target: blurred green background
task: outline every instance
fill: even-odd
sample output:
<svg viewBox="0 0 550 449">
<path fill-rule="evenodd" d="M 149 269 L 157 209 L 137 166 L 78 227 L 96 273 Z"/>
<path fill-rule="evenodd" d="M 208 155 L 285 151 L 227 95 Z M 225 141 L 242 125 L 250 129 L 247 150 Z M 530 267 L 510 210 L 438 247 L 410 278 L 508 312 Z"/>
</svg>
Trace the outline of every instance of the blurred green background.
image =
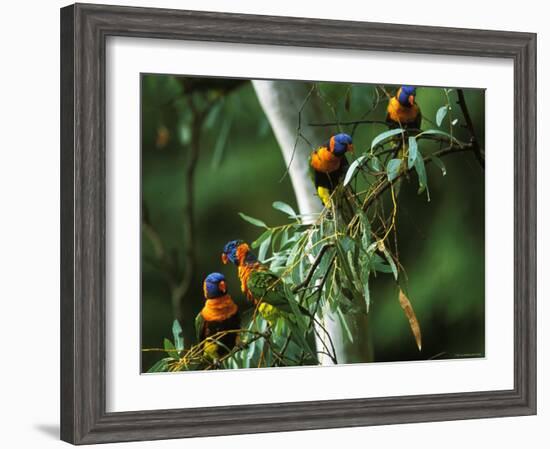
<svg viewBox="0 0 550 449">
<path fill-rule="evenodd" d="M 193 341 L 193 319 L 202 306 L 202 279 L 211 271 L 225 273 L 233 298 L 244 307 L 234 266 L 221 265 L 220 256 L 224 244 L 231 239 L 255 240 L 262 231 L 239 218 L 238 211 L 259 218 L 271 225 L 285 224 L 285 217 L 270 206 L 279 199 L 297 209 L 290 179 L 284 176 L 285 165 L 276 140 L 250 81 L 207 78 L 186 78 L 163 75 L 142 75 L 142 206 L 146 232 L 142 232 L 142 348 L 162 348 L 164 336 L 171 338 L 171 326 L 176 314 L 181 321 L 186 341 Z M 371 307 L 370 316 L 376 361 L 398 361 L 483 356 L 485 344 L 484 261 L 484 173 L 472 153 L 462 153 L 444 158 L 447 175 L 432 163 L 427 165 L 431 201 L 423 194 L 418 196 L 416 174 L 402 184 L 397 221 L 400 260 L 406 271 L 408 292 L 422 329 L 423 349 L 419 353 L 398 299 L 398 291 L 391 275 L 380 275 L 371 282 Z M 374 107 L 368 119 L 384 120 L 387 101 L 379 98 L 375 86 L 319 83 L 318 90 L 341 121 L 359 119 Z M 196 247 L 196 265 L 181 311 L 175 312 L 172 305 L 173 279 L 180 279 L 185 269 L 185 212 L 187 193 L 186 175 L 193 149 L 198 147 L 193 197 Z M 459 119 L 452 131 L 458 139 L 469 140 L 460 110 L 456 104 L 456 92 L 439 88 L 419 87 L 416 100 L 423 112 L 423 129 L 436 128 L 435 117 L 438 109 L 449 102 L 451 109 L 440 127 L 447 131 L 454 119 Z M 484 148 L 484 90 L 465 90 L 466 100 L 479 138 Z M 373 137 L 387 129 L 383 125 L 342 126 L 343 131 L 353 133 L 356 156 L 368 147 Z M 146 371 L 154 362 L 163 357 L 162 352 L 142 352 L 142 371 Z M 425 154 L 438 149 L 436 144 L 423 141 L 419 148 Z M 394 93 L 397 86 L 384 86 L 389 92 Z"/>
</svg>

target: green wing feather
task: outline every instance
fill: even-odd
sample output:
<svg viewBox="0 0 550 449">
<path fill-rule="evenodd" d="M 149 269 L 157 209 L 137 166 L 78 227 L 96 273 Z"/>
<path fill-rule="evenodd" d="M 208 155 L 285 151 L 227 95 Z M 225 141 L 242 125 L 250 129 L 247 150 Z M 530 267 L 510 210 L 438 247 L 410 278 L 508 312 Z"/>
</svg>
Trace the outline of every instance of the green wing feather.
<svg viewBox="0 0 550 449">
<path fill-rule="evenodd" d="M 248 278 L 247 287 L 257 301 L 261 301 L 273 306 L 282 311 L 287 312 L 291 312 L 291 308 L 288 301 L 289 301 L 285 294 L 283 283 L 277 275 L 269 271 L 253 271 Z"/>
<path fill-rule="evenodd" d="M 274 307 L 279 310 L 288 314 L 294 315 L 293 306 L 289 303 L 295 299 L 288 298 L 285 291 L 284 282 L 275 273 L 268 271 L 253 271 L 249 277 L 247 284 L 248 288 L 256 300 L 261 301 Z M 310 316 L 309 311 L 297 303 L 295 303 L 294 309 L 301 312 L 302 315 Z"/>
</svg>

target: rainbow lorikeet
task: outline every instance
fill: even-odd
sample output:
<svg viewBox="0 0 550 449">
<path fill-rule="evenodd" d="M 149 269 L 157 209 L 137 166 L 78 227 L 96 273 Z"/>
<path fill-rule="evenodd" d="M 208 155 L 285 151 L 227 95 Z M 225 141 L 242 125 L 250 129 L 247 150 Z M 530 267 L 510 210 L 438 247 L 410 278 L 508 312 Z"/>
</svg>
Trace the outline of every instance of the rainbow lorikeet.
<svg viewBox="0 0 550 449">
<path fill-rule="evenodd" d="M 241 240 L 233 240 L 226 244 L 222 253 L 222 260 L 223 264 L 230 262 L 238 266 L 238 276 L 241 282 L 241 288 L 247 299 L 257 305 L 257 309 L 261 315 L 272 327 L 282 320 L 287 325 L 291 333 L 303 348 L 307 349 L 310 354 L 314 354 L 310 347 L 298 322 L 302 320 L 302 316 L 312 317 L 308 310 L 297 303 L 291 303 L 294 299 L 288 297 L 282 279 L 274 273 L 269 270 L 267 266 L 259 261 L 256 256 L 252 253 L 248 244 Z"/>
<path fill-rule="evenodd" d="M 345 175 L 349 167 L 349 163 L 346 157 L 346 152 L 353 151 L 352 137 L 342 132 L 331 137 L 327 143 L 321 146 L 312 152 L 310 158 L 310 165 L 313 170 L 314 183 L 317 192 L 324 206 L 328 206 L 330 202 L 330 196 L 338 184 Z"/>
<path fill-rule="evenodd" d="M 415 100 L 416 96 L 416 88 L 412 86 L 401 86 L 398 90 L 395 96 L 392 97 L 388 103 L 386 121 L 391 127 L 396 128 L 400 127 L 404 129 L 420 129 L 422 118 L 421 111 Z"/>
<path fill-rule="evenodd" d="M 259 311 L 269 322 L 269 316 L 276 314 L 275 309 L 285 312 L 293 311 L 285 294 L 283 282 L 277 275 L 270 271 L 266 265 L 260 262 L 251 250 L 248 244 L 241 240 L 234 240 L 227 243 L 223 249 L 222 260 L 224 264 L 231 262 L 238 267 L 238 276 L 241 283 L 241 290 L 246 295 L 247 299 L 255 304 L 259 304 Z"/>
<path fill-rule="evenodd" d="M 223 274 L 214 272 L 208 275 L 204 280 L 203 287 L 205 299 L 205 303 L 195 320 L 195 325 L 197 340 L 200 342 L 207 340 L 204 347 L 204 354 L 209 358 L 216 359 L 232 350 L 237 341 L 238 332 L 230 332 L 224 335 L 220 333 L 228 331 L 235 331 L 240 329 L 240 320 L 238 307 L 228 292 Z M 215 339 L 209 340 L 208 339 L 216 334 L 220 334 Z"/>
</svg>

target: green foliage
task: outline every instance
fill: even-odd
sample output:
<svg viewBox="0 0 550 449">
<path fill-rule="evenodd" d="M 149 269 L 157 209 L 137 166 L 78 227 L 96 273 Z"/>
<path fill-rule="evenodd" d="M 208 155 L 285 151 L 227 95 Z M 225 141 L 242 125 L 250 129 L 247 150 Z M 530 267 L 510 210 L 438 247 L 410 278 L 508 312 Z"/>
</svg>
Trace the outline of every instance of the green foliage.
<svg viewBox="0 0 550 449">
<path fill-rule="evenodd" d="M 418 147 L 416 139 L 414 136 L 410 136 L 408 140 L 408 169 L 410 169 L 415 165 L 417 157 L 418 157 Z"/>
<path fill-rule="evenodd" d="M 172 331 L 174 339 L 174 344 L 175 348 L 179 351 L 183 351 L 185 344 L 184 342 L 183 331 L 180 324 L 178 320 L 174 320 L 172 327 Z"/>
<path fill-rule="evenodd" d="M 242 219 L 254 225 L 255 226 L 262 227 L 266 228 L 267 226 L 264 222 L 260 220 L 249 216 L 243 213 L 239 213 Z"/>
<path fill-rule="evenodd" d="M 429 201 L 428 180 L 431 189 L 439 195 L 450 188 L 429 170 L 429 161 L 445 176 L 448 171 L 439 154 L 447 147 L 462 149 L 467 141 L 461 128 L 453 129 L 460 121 L 450 107 L 452 90 L 426 89 L 426 95 L 434 97 L 428 108 L 421 104 L 425 117 L 434 117 L 438 129 L 429 128 L 432 122 L 424 120 L 424 131 L 414 133 L 400 129 L 386 130 L 378 124 L 368 127 L 353 128 L 357 157 L 352 161 L 341 186 L 334 193 L 332 206 L 305 222 L 286 196 L 278 194 L 279 185 L 272 182 L 271 195 L 256 202 L 241 199 L 242 186 L 247 184 L 246 176 L 257 171 L 249 157 L 257 161 L 258 151 L 249 151 L 235 162 L 235 183 L 224 183 L 212 192 L 198 192 L 201 205 L 209 201 L 210 207 L 220 211 L 220 216 L 212 216 L 209 238 L 218 234 L 221 216 L 229 222 L 240 215 L 243 224 L 224 225 L 222 243 L 235 236 L 249 241 L 260 259 L 280 278 L 284 296 L 288 301 L 287 317 L 273 315 L 268 319 L 256 310 L 245 310 L 238 346 L 216 360 L 205 359 L 203 344 L 185 345 L 183 335 L 185 326 L 174 320 L 172 329 L 174 343 L 165 338 L 161 358 L 151 365 L 147 372 L 317 364 L 316 353 L 321 351 L 335 357 L 333 348 L 316 346 L 315 339 L 326 336 L 322 323 L 329 315 L 340 323 L 347 341 L 353 342 L 358 330 L 350 328 L 346 318 L 351 314 L 371 315 L 374 306 L 388 324 L 383 327 L 374 313 L 374 329 L 382 348 L 397 344 L 392 339 L 404 346 L 412 342 L 402 313 L 390 308 L 388 298 L 394 296 L 392 303 L 399 309 L 395 289 L 420 277 L 425 283 L 444 275 L 441 264 L 433 261 L 435 253 L 444 252 L 451 244 L 439 235 L 440 246 L 434 241 L 431 259 L 421 255 L 421 241 L 411 237 L 411 230 L 429 225 L 427 218 L 445 206 L 439 201 L 430 208 L 426 207 L 426 198 L 415 199 L 408 191 L 409 173 L 417 172 L 413 180 L 416 193 L 426 192 Z M 259 135 L 272 137 L 264 114 L 248 114 L 257 121 L 244 133 L 235 99 L 226 96 L 207 116 L 202 128 L 212 135 L 212 155 L 207 160 L 209 169 L 225 170 L 233 158 L 231 142 L 236 128 L 241 127 L 239 134 L 253 142 Z M 350 86 L 319 82 L 317 90 L 341 130 L 350 131 L 340 123 L 373 113 L 383 116 L 383 97 L 375 86 Z M 410 212 L 414 218 L 404 230 L 405 256 L 398 255 L 396 222 L 398 211 L 410 204 L 416 205 Z M 179 141 L 184 144 L 189 141 L 188 111 L 181 110 Z M 453 163 L 445 180 L 452 186 L 461 186 L 455 179 L 461 173 Z M 209 265 L 223 244 L 216 241 L 213 250 L 205 248 Z M 176 84 L 166 82 L 164 88 L 175 95 L 181 95 Z M 343 206 L 348 201 L 352 206 L 352 215 L 343 220 Z M 429 314 L 428 301 L 420 301 L 420 316 Z M 392 359 L 382 351 L 377 351 L 377 360 Z M 434 291 L 429 294 L 433 305 L 441 295 Z M 238 199 L 226 208 L 231 195 Z M 255 188 L 270 183 L 258 182 L 256 177 Z M 232 114 L 228 113 L 227 105 L 233 102 Z M 404 273 L 407 260 L 412 271 Z M 411 351 L 408 358 L 422 357 Z M 237 284 L 232 282 L 233 291 L 236 295 Z M 427 230 L 431 237 L 439 233 Z M 460 248 L 455 248 L 456 254 L 463 254 Z M 211 176 L 207 169 L 201 176 Z M 223 200 L 212 201 L 219 194 Z M 416 292 L 423 290 L 413 283 Z M 166 188 L 159 188 L 155 197 Z M 409 295 L 415 299 L 421 295 Z"/>
<path fill-rule="evenodd" d="M 357 170 L 366 159 L 367 161 L 368 155 L 363 155 L 365 156 L 361 156 L 353 161 L 345 175 L 344 179 L 343 184 L 344 187 L 348 185 L 353 178 Z"/>
<path fill-rule="evenodd" d="M 281 201 L 275 201 L 273 204 L 273 208 L 287 214 L 289 218 L 293 218 L 297 215 L 293 208 L 289 205 Z"/>
<path fill-rule="evenodd" d="M 392 159 L 388 161 L 387 168 L 386 167 L 388 181 L 391 182 L 396 179 L 399 174 L 401 167 L 403 161 L 400 159 Z"/>
<path fill-rule="evenodd" d="M 151 373 L 164 372 L 168 371 L 168 363 L 174 359 L 170 357 L 171 358 L 164 358 L 159 360 L 149 368 L 148 373 Z"/>
<path fill-rule="evenodd" d="M 418 151 L 418 157 L 416 157 L 414 164 L 418 177 L 419 184 L 419 188 L 418 193 L 422 193 L 426 189 L 428 196 L 429 201 L 429 191 L 427 188 L 427 175 L 424 162 L 422 155 Z"/>
<path fill-rule="evenodd" d="M 433 155 L 431 156 L 431 160 L 441 171 L 443 176 L 444 176 L 448 173 L 447 172 L 445 165 L 441 159 L 438 157 Z"/>
<path fill-rule="evenodd" d="M 372 152 L 372 150 L 373 150 L 380 145 L 394 137 L 399 135 L 403 135 L 405 131 L 399 128 L 398 129 L 394 129 L 383 132 L 377 135 L 372 141 L 370 147 Z"/>
<path fill-rule="evenodd" d="M 447 114 L 449 107 L 446 105 L 439 108 L 436 114 L 436 123 L 439 128 L 441 126 L 444 119 Z"/>
<path fill-rule="evenodd" d="M 178 352 L 175 346 L 169 339 L 165 338 L 164 341 L 164 348 L 167 354 L 171 357 L 175 359 L 178 358 Z"/>
</svg>

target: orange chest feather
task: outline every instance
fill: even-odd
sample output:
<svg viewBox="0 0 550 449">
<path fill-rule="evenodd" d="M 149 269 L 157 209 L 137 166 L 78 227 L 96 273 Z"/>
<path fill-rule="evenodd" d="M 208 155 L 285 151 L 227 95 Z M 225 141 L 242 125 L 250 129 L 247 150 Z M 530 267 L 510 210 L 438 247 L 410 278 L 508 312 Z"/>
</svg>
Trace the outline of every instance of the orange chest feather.
<svg viewBox="0 0 550 449">
<path fill-rule="evenodd" d="M 227 294 L 221 297 L 206 300 L 205 304 L 200 313 L 205 321 L 223 321 L 234 315 L 238 310 L 237 304 L 235 304 L 230 295 Z"/>
<path fill-rule="evenodd" d="M 243 264 L 238 267 L 238 275 L 241 282 L 241 290 L 246 296 L 249 301 L 254 301 L 254 297 L 248 288 L 247 284 L 251 274 L 261 268 L 260 264 L 255 264 L 251 265 L 247 264 Z"/>
<path fill-rule="evenodd" d="M 321 147 L 311 153 L 311 165 L 314 170 L 318 172 L 329 173 L 336 171 L 340 168 L 341 160 L 340 158 L 336 156 L 325 147 Z"/>
<path fill-rule="evenodd" d="M 415 121 L 417 119 L 419 112 L 419 107 L 415 104 L 409 107 L 406 107 L 400 104 L 396 97 L 392 97 L 388 105 L 387 112 L 390 119 L 395 122 L 403 124 L 408 124 Z"/>
</svg>

